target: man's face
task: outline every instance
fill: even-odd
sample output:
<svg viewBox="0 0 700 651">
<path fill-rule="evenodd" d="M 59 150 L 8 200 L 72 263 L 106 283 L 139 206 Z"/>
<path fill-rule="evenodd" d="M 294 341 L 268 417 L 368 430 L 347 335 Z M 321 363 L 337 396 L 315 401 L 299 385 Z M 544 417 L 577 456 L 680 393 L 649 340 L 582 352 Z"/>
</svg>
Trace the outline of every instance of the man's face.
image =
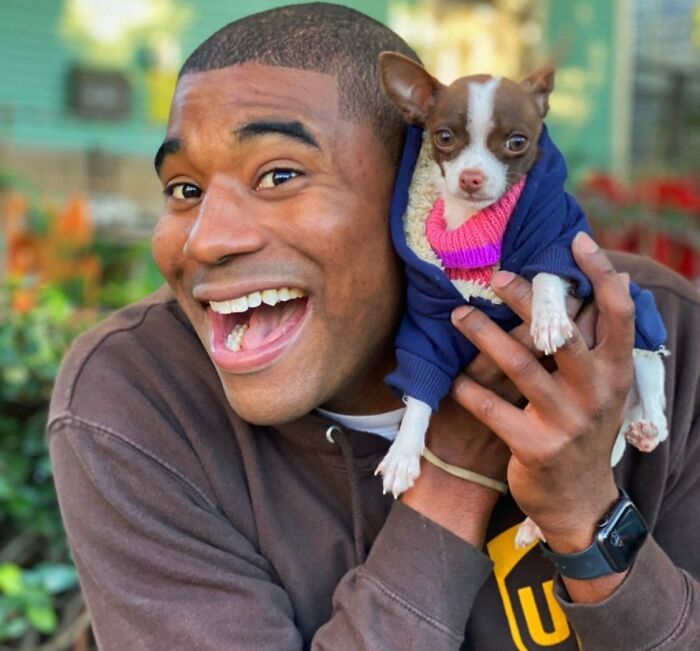
<svg viewBox="0 0 700 651">
<path fill-rule="evenodd" d="M 187 74 L 177 83 L 159 175 L 166 191 L 166 207 L 153 235 L 153 255 L 215 365 L 231 406 L 245 419 L 259 424 L 289 421 L 319 405 L 350 413 L 370 412 L 393 405 L 381 380 L 393 360 L 393 335 L 401 305 L 400 273 L 390 240 L 387 220 L 394 170 L 388 154 L 369 126 L 352 123 L 340 116 L 335 75 L 248 63 L 208 72 Z"/>
</svg>

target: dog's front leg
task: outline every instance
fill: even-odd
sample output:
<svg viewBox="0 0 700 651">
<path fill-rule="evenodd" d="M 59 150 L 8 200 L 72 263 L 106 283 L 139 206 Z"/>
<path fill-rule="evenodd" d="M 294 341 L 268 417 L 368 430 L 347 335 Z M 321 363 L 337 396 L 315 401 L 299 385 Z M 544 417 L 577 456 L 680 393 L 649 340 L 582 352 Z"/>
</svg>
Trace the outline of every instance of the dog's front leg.
<svg viewBox="0 0 700 651">
<path fill-rule="evenodd" d="M 536 275 L 533 280 L 532 318 L 530 332 L 536 347 L 546 354 L 552 354 L 566 342 L 573 334 L 573 327 L 566 310 L 566 297 L 569 287 L 567 281 L 553 274 L 543 272 Z"/>
<path fill-rule="evenodd" d="M 387 454 L 377 468 L 375 474 L 383 475 L 383 491 L 392 493 L 395 498 L 413 485 L 420 472 L 420 460 L 425 443 L 425 438 L 432 411 L 429 405 L 415 398 L 406 397 L 406 410 L 398 433 Z"/>
</svg>

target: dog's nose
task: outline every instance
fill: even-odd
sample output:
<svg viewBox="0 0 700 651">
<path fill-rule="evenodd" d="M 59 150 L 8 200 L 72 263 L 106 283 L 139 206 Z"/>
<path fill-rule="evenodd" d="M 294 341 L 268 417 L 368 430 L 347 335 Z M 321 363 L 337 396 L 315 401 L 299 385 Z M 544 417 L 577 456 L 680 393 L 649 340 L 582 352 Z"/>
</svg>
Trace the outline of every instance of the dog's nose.
<svg viewBox="0 0 700 651">
<path fill-rule="evenodd" d="M 484 175 L 478 169 L 466 169 L 460 174 L 459 181 L 460 189 L 465 192 L 474 192 L 480 189 L 484 181 Z"/>
</svg>

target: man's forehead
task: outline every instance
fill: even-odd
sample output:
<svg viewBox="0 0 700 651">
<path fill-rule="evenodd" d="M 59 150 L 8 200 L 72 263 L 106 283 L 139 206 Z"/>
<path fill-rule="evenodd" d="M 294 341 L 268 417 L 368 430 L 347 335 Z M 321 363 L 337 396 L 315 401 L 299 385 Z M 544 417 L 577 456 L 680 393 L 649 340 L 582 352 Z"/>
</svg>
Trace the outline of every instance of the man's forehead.
<svg viewBox="0 0 700 651">
<path fill-rule="evenodd" d="M 178 82 L 172 104 L 168 132 L 179 131 L 186 126 L 183 121 L 200 121 L 203 116 L 226 119 L 233 128 L 237 126 L 235 122 L 244 122 L 253 117 L 274 113 L 302 118 L 310 122 L 331 120 L 339 117 L 337 76 L 331 74 L 299 69 L 265 65 L 255 62 L 246 63 L 202 72 L 191 72 L 184 75 Z"/>
</svg>

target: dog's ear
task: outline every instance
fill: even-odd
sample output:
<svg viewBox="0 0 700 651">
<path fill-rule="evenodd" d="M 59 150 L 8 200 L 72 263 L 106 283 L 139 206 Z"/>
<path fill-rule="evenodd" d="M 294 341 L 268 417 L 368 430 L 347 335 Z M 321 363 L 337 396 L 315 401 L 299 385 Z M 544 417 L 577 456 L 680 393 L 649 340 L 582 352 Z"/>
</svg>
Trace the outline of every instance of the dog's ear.
<svg viewBox="0 0 700 651">
<path fill-rule="evenodd" d="M 379 56 L 380 80 L 383 91 L 401 112 L 407 121 L 423 126 L 431 109 L 435 103 L 437 94 L 444 88 L 442 84 L 432 76 L 420 65 L 404 55 L 394 52 L 382 52 Z"/>
<path fill-rule="evenodd" d="M 548 112 L 549 106 L 548 100 L 554 84 L 554 68 L 549 65 L 540 69 L 521 82 L 521 86 L 532 95 L 538 108 L 541 117 L 544 118 Z"/>
</svg>

